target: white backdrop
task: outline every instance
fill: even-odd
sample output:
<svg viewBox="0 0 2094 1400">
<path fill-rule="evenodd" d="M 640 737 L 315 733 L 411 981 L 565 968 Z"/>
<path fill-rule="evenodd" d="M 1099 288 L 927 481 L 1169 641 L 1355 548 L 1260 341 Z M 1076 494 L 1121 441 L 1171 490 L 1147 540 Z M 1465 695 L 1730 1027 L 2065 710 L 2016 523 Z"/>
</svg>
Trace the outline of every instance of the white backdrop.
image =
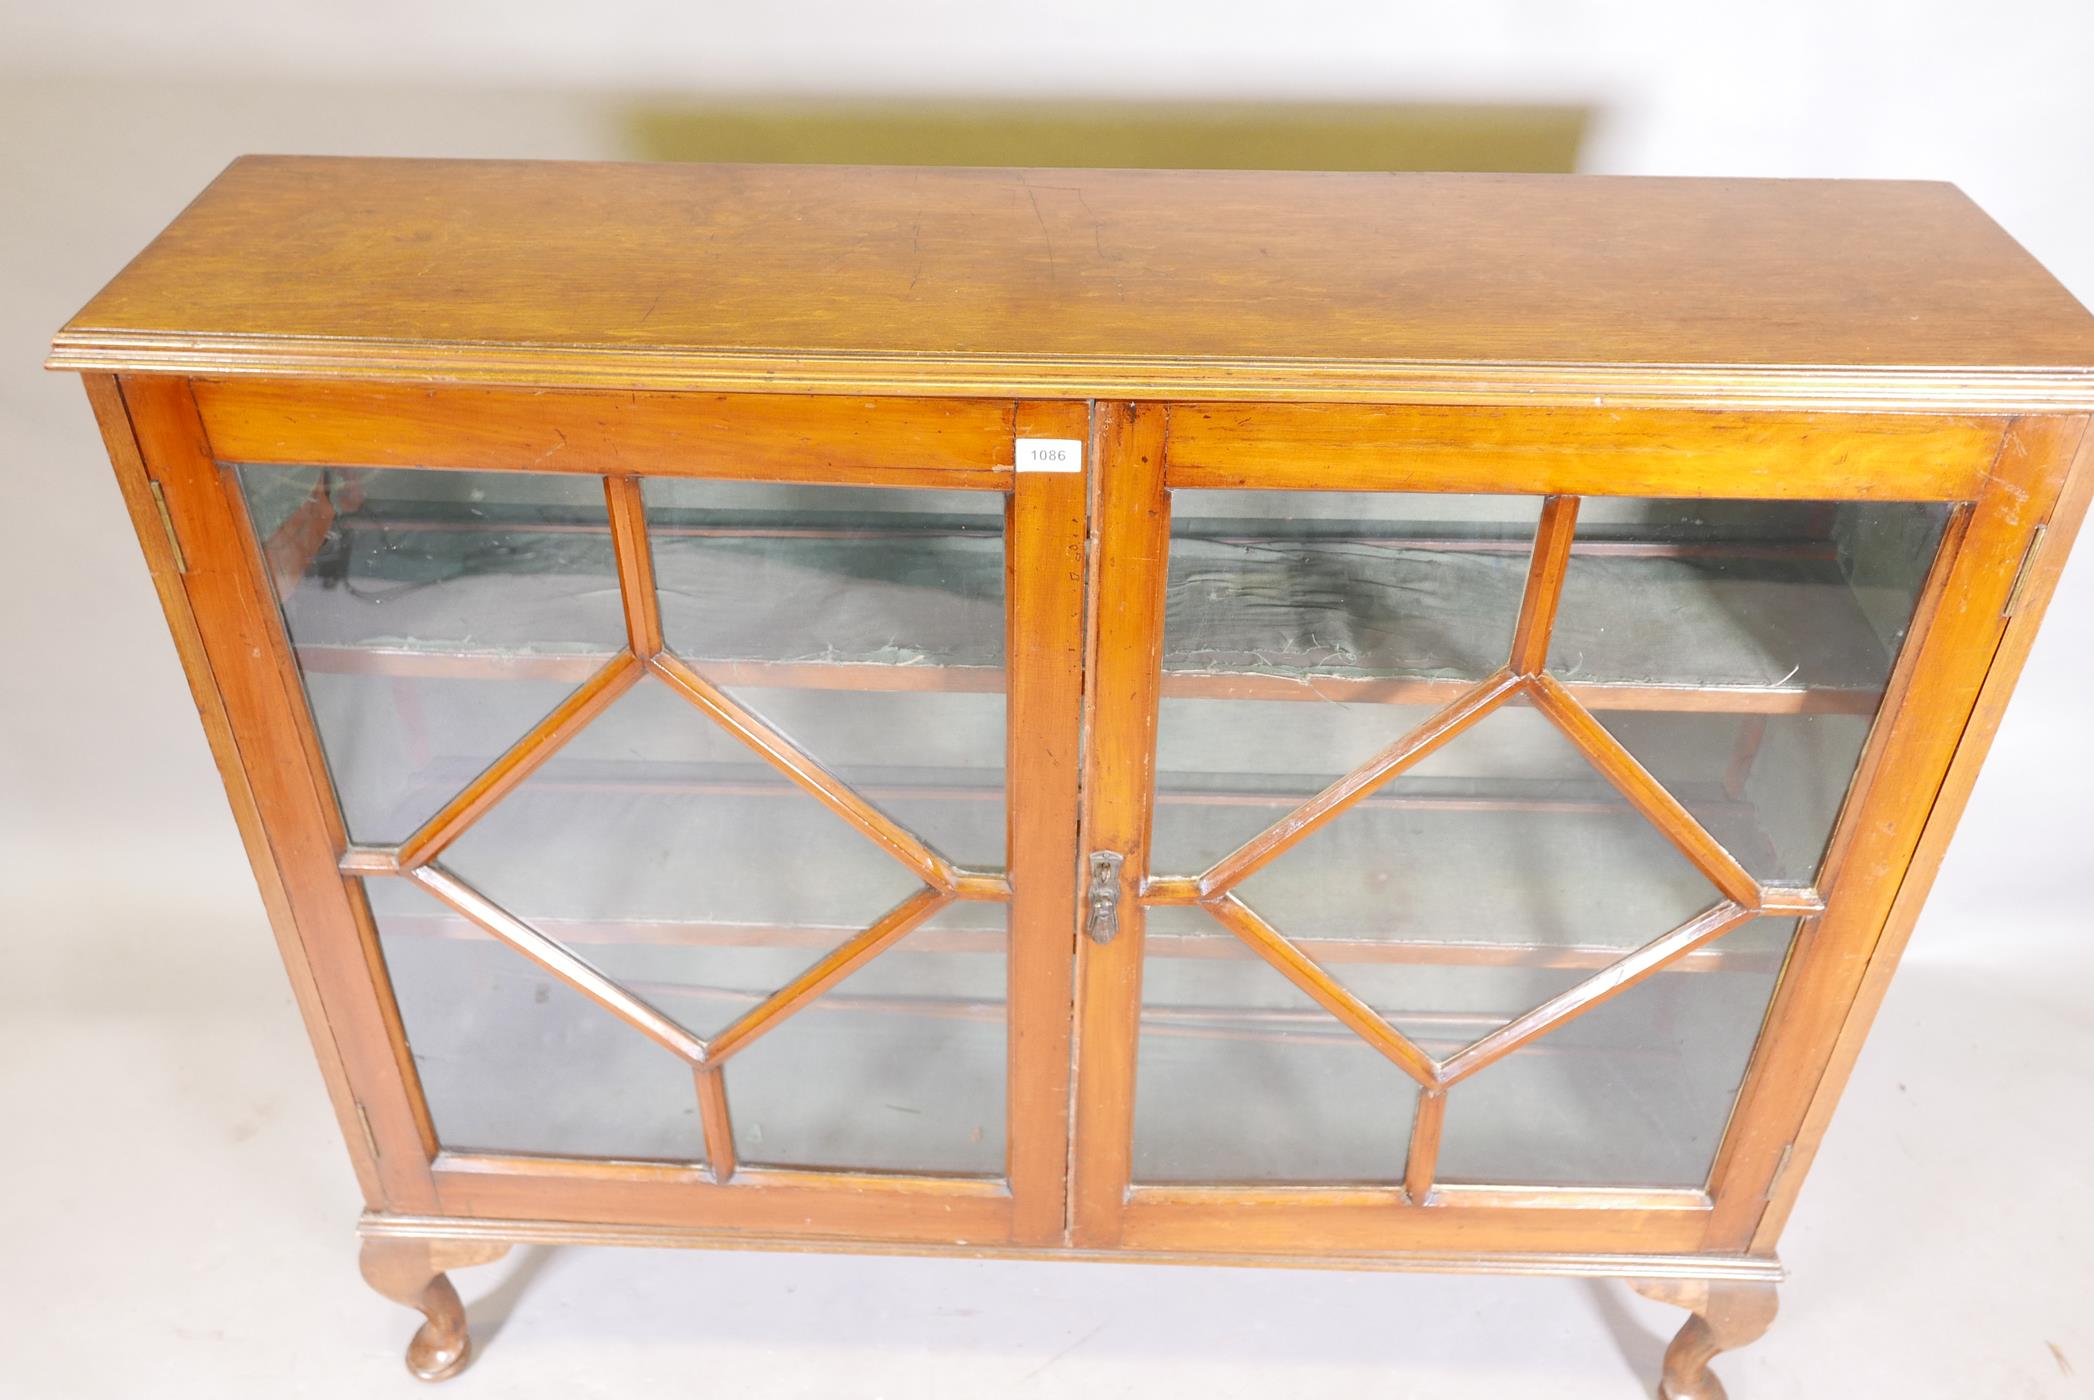
<svg viewBox="0 0 2094 1400">
<path fill-rule="evenodd" d="M 1931 177 L 1958 181 L 2085 296 L 2094 282 L 2094 102 L 2087 79 L 2094 7 L 2077 0 L 1772 0 L 1746 7 L 1643 0 L 1480 0 L 1459 4 L 1358 0 L 1157 0 L 1038 0 L 1028 5 L 962 0 L 765 0 L 600 0 L 584 7 L 556 0 L 187 0 L 111 0 L 93 5 L 7 0 L 0 63 L 27 73 L 110 72 L 246 84 L 258 80 L 722 93 L 1576 101 L 1603 109 L 1586 167 L 1604 173 Z"/>
<path fill-rule="evenodd" d="M 38 369 L 50 333 L 235 154 L 252 151 L 568 157 L 622 155 L 621 102 L 756 94 L 1548 102 L 1592 108 L 1583 168 L 1608 173 L 1934 177 L 1958 182 L 2080 294 L 2094 299 L 2094 5 L 2085 0 L 1921 0 L 1705 6 L 1671 0 L 1243 4 L 1241 0 L 994 3 L 329 0 L 0 0 L 0 953 L 0 1121 L 19 1129 L 0 1158 L 0 1192 L 16 1205 L 0 1285 L 0 1390 L 44 1396 L 364 1396 L 397 1392 L 405 1318 L 356 1283 L 346 1232 L 354 1189 L 176 661 L 77 383 Z M 1720 1364 L 1738 1394 L 2081 1395 L 2094 1346 L 2085 1298 L 2093 1124 L 2069 1112 L 2094 1070 L 2094 953 L 2080 881 L 2094 824 L 2094 744 L 2083 698 L 2094 684 L 2094 540 L 2068 576 L 1869 1053 L 1783 1247 L 1797 1273 L 1771 1337 Z M 571 1250 L 461 1277 L 482 1336 L 518 1317 L 459 1394 L 635 1394 L 672 1376 L 743 1394 L 1081 1395 L 1198 1393 L 1222 1400 L 1301 1392 L 1589 1397 L 1634 1393 L 1678 1319 L 1667 1310 L 1580 1283 L 1129 1269 Z"/>
</svg>

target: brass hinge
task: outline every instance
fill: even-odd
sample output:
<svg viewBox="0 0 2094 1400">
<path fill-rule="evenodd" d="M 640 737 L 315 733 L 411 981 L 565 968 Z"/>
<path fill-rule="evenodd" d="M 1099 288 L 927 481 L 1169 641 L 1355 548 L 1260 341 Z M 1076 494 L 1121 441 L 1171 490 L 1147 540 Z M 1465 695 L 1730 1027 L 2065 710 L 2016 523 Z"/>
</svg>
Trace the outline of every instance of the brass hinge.
<svg viewBox="0 0 2094 1400">
<path fill-rule="evenodd" d="M 1088 903 L 1086 930 L 1092 941 L 1101 945 L 1109 943 L 1118 932 L 1118 909 L 1120 894 L 1120 875 L 1124 858 L 1119 852 L 1095 851 L 1089 857 L 1090 876 L 1087 893 Z"/>
<path fill-rule="evenodd" d="M 352 1099 L 354 1104 L 365 1147 L 371 1162 L 376 1165 L 380 1156 L 378 1145 L 365 1108 L 361 1101 Z"/>
<path fill-rule="evenodd" d="M 2039 524 L 2034 528 L 2002 612 L 2002 618 L 2010 618 L 2015 615 L 2020 605 L 2032 574 L 2034 565 L 2047 532 L 2047 526 Z"/>
<path fill-rule="evenodd" d="M 1774 1200 L 1783 1183 L 1790 1166 L 1794 1150 L 1794 1142 L 1784 1146 L 1774 1171 L 1771 1175 L 1762 1200 L 1770 1202 Z"/>
<path fill-rule="evenodd" d="M 186 574 L 188 570 L 186 558 L 174 526 L 161 484 L 156 481 L 148 480 L 147 485 L 160 518 L 178 574 Z"/>
</svg>

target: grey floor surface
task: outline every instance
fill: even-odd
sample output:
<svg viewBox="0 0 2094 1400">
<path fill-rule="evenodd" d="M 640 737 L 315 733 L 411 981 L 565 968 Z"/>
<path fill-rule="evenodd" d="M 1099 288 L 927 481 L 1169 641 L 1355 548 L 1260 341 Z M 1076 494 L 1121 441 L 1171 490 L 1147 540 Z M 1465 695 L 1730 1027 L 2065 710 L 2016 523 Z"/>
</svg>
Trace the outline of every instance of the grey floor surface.
<svg viewBox="0 0 2094 1400">
<path fill-rule="evenodd" d="M 612 105 L 583 97 L 70 81 L 21 75 L 0 84 L 0 491 L 14 523 L 0 563 L 0 1397 L 365 1397 L 419 1393 L 399 1365 L 410 1315 L 363 1288 L 354 1267 L 354 1187 L 199 734 L 77 385 L 35 371 L 47 334 L 234 152 L 252 150 L 591 156 L 617 154 Z M 1735 1397 L 2050 1397 L 2094 1394 L 2094 1125 L 2094 935 L 2084 905 L 2094 752 L 2083 704 L 2094 625 L 2094 566 L 2079 560 L 1787 1240 L 1784 1315 L 1764 1341 L 1720 1364 Z M 484 1355 L 447 1393 L 458 1396 L 1164 1396 L 1615 1397 L 1642 1394 L 1678 1316 L 1611 1283 L 782 1255 L 530 1250 L 460 1276 Z"/>
</svg>

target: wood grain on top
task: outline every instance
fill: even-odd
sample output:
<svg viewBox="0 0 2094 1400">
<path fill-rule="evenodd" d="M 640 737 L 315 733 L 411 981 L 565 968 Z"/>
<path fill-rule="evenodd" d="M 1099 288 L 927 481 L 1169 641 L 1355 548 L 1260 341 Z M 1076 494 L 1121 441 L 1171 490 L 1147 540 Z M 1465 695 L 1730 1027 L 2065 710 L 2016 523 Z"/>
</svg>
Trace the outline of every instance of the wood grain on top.
<svg viewBox="0 0 2094 1400">
<path fill-rule="evenodd" d="M 1123 397 L 1519 400 L 2026 408 L 2094 405 L 2094 318 L 1958 190 L 1938 183 L 1533 176 L 667 165 L 249 157 L 236 162 L 58 335 L 53 367 L 618 387 Z"/>
</svg>

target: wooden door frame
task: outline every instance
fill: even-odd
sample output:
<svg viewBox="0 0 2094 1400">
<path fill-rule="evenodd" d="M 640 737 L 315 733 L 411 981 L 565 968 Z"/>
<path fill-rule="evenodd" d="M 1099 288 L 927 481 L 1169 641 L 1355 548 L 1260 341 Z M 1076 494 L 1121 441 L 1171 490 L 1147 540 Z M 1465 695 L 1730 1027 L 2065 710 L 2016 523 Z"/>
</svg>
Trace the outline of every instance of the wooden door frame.
<svg viewBox="0 0 2094 1400">
<path fill-rule="evenodd" d="M 1121 932 L 1111 945 L 1080 944 L 1072 1237 L 1078 1247 L 1202 1251 L 1591 1252 L 1768 1257 L 1801 1176 L 1789 1145 L 1821 1129 L 1869 1010 L 1857 1000 L 1888 977 L 1897 949 L 1876 944 L 2007 627 L 2005 613 L 2037 526 L 2051 520 L 2086 418 L 1942 419 L 1790 414 L 1620 415 L 1605 411 L 1405 407 L 1099 404 L 1094 511 L 1091 664 L 1083 849 L 1122 852 Z M 1184 902 L 1193 891 L 1150 884 L 1146 865 L 1159 701 L 1171 488 L 1440 491 L 1532 495 L 1686 495 L 1733 499 L 1959 500 L 1887 691 L 1818 883 L 1828 905 L 1801 925 L 1704 1192 L 1445 1188 L 1414 1202 L 1394 1167 L 1387 1189 L 1135 1186 L 1129 1180 L 1145 904 Z M 1777 1229 L 1761 1228 L 1771 1198 Z"/>
<path fill-rule="evenodd" d="M 87 375 L 87 386 L 239 823 L 369 1210 L 394 1218 L 577 1222 L 931 1246 L 1055 1244 L 1064 1235 L 1082 614 L 1086 474 L 1015 472 L 1014 436 L 1086 437 L 1088 404 L 498 390 Z M 645 580 L 637 475 L 974 489 L 1005 495 L 1008 875 L 996 878 L 944 870 L 958 896 L 1008 900 L 1007 1178 L 702 1167 L 448 1152 L 436 1141 L 361 883 L 388 859 L 348 841 L 264 558 L 230 464 L 276 464 L 574 471 L 605 478 L 622 583 Z M 627 608 L 633 648 L 660 633 L 651 602 Z M 703 1070 L 697 1088 L 711 1131 L 724 1125 L 723 1102 L 705 1103 Z"/>
<path fill-rule="evenodd" d="M 1966 739 L 1982 754 L 1991 729 L 1971 725 L 2034 562 L 2034 552 L 2061 506 L 2078 515 L 2064 489 L 2086 433 L 2088 418 L 2044 416 L 2013 419 L 1980 489 L 1928 588 L 1860 763 L 1853 792 L 1836 823 L 1819 883 L 1827 896 L 1827 912 L 1800 927 L 1710 1176 L 1714 1208 L 1707 1248 L 1771 1253 L 1811 1155 L 1795 1153 L 1821 1084 L 1836 1098 L 1846 1073 L 1838 1063 L 1840 1040 L 1858 1011 L 1864 1032 L 1874 1005 L 1859 1005 L 1871 982 L 1879 997 L 1903 950 L 1902 935 L 1886 932 L 1923 836 L 1945 846 L 1959 811 L 1934 824 L 1936 805 Z M 1761 1233 L 1771 1207 L 1777 1226 Z M 2038 585 L 2046 599 L 2055 573 Z M 1817 1110 L 1829 1118 L 1831 1100 Z"/>
<path fill-rule="evenodd" d="M 1081 475 L 1015 474 L 1008 453 L 1013 435 L 1082 437 L 1083 403 L 513 391 L 86 374 L 84 380 L 233 808 L 368 1209 L 386 1218 L 488 1228 L 559 1219 L 584 1227 L 932 1248 L 1048 1249 L 1065 1239 L 1080 1252 L 1370 1262 L 1596 1258 L 1769 1256 L 1971 782 L 2094 485 L 2094 440 L 2085 417 L 1745 414 L 1618 415 L 1606 410 L 1100 403 L 1089 415 L 1090 463 Z M 1839 827 L 1840 899 L 1798 938 L 1706 1193 L 1468 1189 L 1410 1208 L 1399 1191 L 1126 1187 L 1146 849 L 1171 486 L 1709 495 L 1738 498 L 1964 499 L 1973 502 L 1944 551 Z M 1007 492 L 1011 882 L 1041 891 L 1011 925 L 1010 1174 L 1018 1189 L 970 1179 L 746 1170 L 724 1187 L 684 1168 L 442 1153 L 422 1105 L 360 886 L 336 867 L 347 847 L 269 583 L 219 461 L 218 435 L 256 461 L 506 468 L 542 453 L 537 470 L 971 488 Z M 1083 854 L 1095 848 L 1126 851 L 1122 934 L 1104 947 L 1075 938 Z M 1341 448 L 1312 479 L 1288 462 Z M 2036 525 L 2051 541 L 2018 585 Z M 1085 799 L 1077 809 L 1079 694 Z M 1045 725 L 1066 745 L 1021 744 Z M 2024 599 L 2010 626 L 1999 615 L 2019 588 Z"/>
</svg>

